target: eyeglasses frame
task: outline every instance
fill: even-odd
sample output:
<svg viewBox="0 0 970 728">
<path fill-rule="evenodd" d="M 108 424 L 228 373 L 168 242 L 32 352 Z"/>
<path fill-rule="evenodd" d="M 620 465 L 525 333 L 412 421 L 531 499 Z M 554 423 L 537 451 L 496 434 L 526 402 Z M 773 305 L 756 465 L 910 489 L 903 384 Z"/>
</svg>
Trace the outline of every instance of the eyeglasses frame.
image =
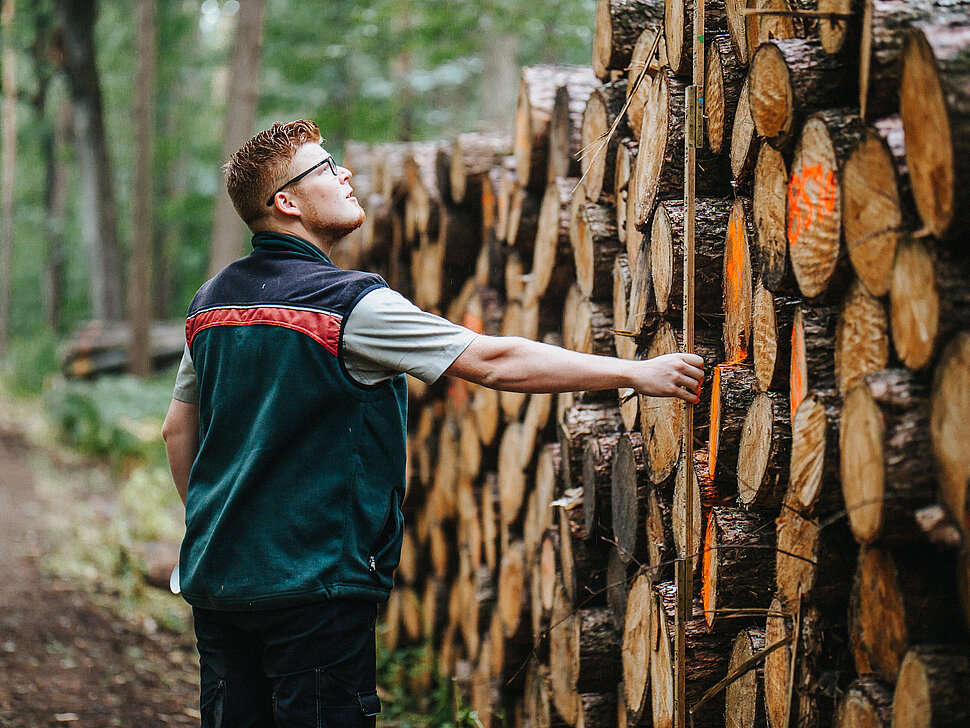
<svg viewBox="0 0 970 728">
<path fill-rule="evenodd" d="M 274 191 L 266 203 L 266 207 L 272 207 L 276 195 L 281 191 L 287 187 L 298 182 L 311 173 L 323 165 L 327 165 L 334 176 L 338 174 L 336 164 L 332 155 L 329 155 L 321 161 L 313 165 L 305 171 L 286 182 Z"/>
</svg>

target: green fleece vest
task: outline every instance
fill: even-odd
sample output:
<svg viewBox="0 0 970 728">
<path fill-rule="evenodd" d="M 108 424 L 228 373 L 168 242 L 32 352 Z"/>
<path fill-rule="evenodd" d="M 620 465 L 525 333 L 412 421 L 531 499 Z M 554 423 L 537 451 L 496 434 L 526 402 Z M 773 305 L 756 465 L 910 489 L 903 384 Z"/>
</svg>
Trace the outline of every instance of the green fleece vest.
<svg viewBox="0 0 970 728">
<path fill-rule="evenodd" d="M 228 266 L 201 288 L 190 306 L 185 330 L 199 382 L 200 448 L 189 478 L 184 539 L 180 559 L 182 594 L 194 606 L 219 609 L 272 608 L 316 600 L 346 597 L 385 601 L 392 585 L 392 573 L 399 560 L 403 529 L 401 506 L 405 487 L 406 385 L 403 374 L 376 386 L 361 385 L 349 375 L 343 363 L 342 326 L 358 301 L 369 291 L 385 285 L 378 275 L 339 269 L 313 245 L 294 236 L 260 233 L 253 238 L 254 252 Z"/>
</svg>

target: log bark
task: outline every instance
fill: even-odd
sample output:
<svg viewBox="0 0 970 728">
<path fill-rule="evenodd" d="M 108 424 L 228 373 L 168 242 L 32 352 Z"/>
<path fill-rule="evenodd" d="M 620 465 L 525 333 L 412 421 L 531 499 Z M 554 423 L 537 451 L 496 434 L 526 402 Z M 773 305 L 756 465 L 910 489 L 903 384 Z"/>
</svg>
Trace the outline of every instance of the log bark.
<svg viewBox="0 0 970 728">
<path fill-rule="evenodd" d="M 549 133 L 549 153 L 547 175 L 547 181 L 551 182 L 560 177 L 579 177 L 580 173 L 579 155 L 582 150 L 582 117 L 590 95 L 599 84 L 592 69 L 574 70 L 556 90 L 552 110 Z"/>
<path fill-rule="evenodd" d="M 749 100 L 756 133 L 778 149 L 784 149 L 793 142 L 805 118 L 818 110 L 846 106 L 854 102 L 851 74 L 846 73 L 844 62 L 826 54 L 817 38 L 791 38 L 762 43 L 752 58 L 749 76 Z"/>
<path fill-rule="evenodd" d="M 612 129 L 623 107 L 626 96 L 627 82 L 623 80 L 601 86 L 593 91 L 589 97 L 582 117 L 580 168 L 587 199 L 594 202 L 616 201 L 614 195 L 617 153 L 622 138 L 629 136 L 629 129 L 624 121 L 614 130 Z"/>
<path fill-rule="evenodd" d="M 954 728 L 967 724 L 970 719 L 970 704 L 966 699 L 970 685 L 970 659 L 965 650 L 957 650 L 927 646 L 914 648 L 905 656 L 893 697 L 893 728 L 915 728 L 925 726 L 937 728 Z"/>
<path fill-rule="evenodd" d="M 725 149 L 725 143 L 733 129 L 735 116 L 746 74 L 733 51 L 729 37 L 725 32 L 711 36 L 705 52 L 705 90 L 706 136 L 709 148 L 716 154 L 721 154 Z"/>
<path fill-rule="evenodd" d="M 524 253 L 534 251 L 537 233 L 539 226 L 540 213 L 543 197 L 524 188 L 517 188 L 510 192 L 508 215 L 505 232 L 505 241 L 507 246 Z"/>
<path fill-rule="evenodd" d="M 762 520 L 738 508 L 716 507 L 710 512 L 704 538 L 701 573 L 701 592 L 705 618 L 709 627 L 713 629 L 750 620 L 762 615 L 770 602 L 774 571 L 775 533 L 770 529 L 766 529 Z"/>
<path fill-rule="evenodd" d="M 752 319 L 753 361 L 759 388 L 763 391 L 787 391 L 789 387 L 789 378 L 791 363 L 792 330 L 795 313 L 799 300 L 782 294 L 774 294 L 764 286 L 760 278 L 755 284 L 753 296 Z"/>
<path fill-rule="evenodd" d="M 959 525 L 965 537 L 970 529 L 967 505 L 968 485 L 970 481 L 970 469 L 966 456 L 966 443 L 970 441 L 970 376 L 970 332 L 963 332 L 944 350 L 937 366 L 931 393 L 931 409 L 930 432 L 937 469 L 941 501 Z"/>
<path fill-rule="evenodd" d="M 860 119 L 844 109 L 832 109 L 814 114 L 805 122 L 792 164 L 788 190 L 787 235 L 791 265 L 800 290 L 806 298 L 817 298 L 839 279 L 839 274 L 847 272 L 846 257 L 841 246 L 842 230 L 842 171 L 850 150 L 862 137 L 864 130 Z"/>
<path fill-rule="evenodd" d="M 865 0 L 864 6 L 859 66 L 859 100 L 860 114 L 867 119 L 873 119 L 897 112 L 899 107 L 900 55 L 904 34 L 909 27 L 931 21 L 936 22 L 943 18 L 957 20 L 967 9 L 967 3 L 963 0 L 936 1 L 916 4 L 902 0 Z"/>
<path fill-rule="evenodd" d="M 895 350 L 901 361 L 909 368 L 919 370 L 929 367 L 936 359 L 940 350 L 956 332 L 970 327 L 970 278 L 961 257 L 943 255 L 919 240 L 907 236 L 900 243 L 892 273 L 892 287 L 890 291 L 890 320 Z"/>
<path fill-rule="evenodd" d="M 582 487 L 581 481 L 584 449 L 589 438 L 612 434 L 620 431 L 619 411 L 614 404 L 602 403 L 575 404 L 564 412 L 557 428 L 557 436 L 561 451 L 562 464 L 561 475 L 565 489 Z"/>
<path fill-rule="evenodd" d="M 579 210 L 575 234 L 572 243 L 577 281 L 583 294 L 591 301 L 611 301 L 614 287 L 613 274 L 615 259 L 621 248 L 616 229 L 615 216 L 611 207 L 595 203 L 585 203 Z"/>
<path fill-rule="evenodd" d="M 576 178 L 559 178 L 548 185 L 540 207 L 535 243 L 532 272 L 537 292 L 540 297 L 560 298 L 575 278 L 576 272 L 570 238 L 570 200 L 577 183 Z"/>
<path fill-rule="evenodd" d="M 625 71 L 629 65 L 637 40 L 645 29 L 659 27 L 662 21 L 664 4 L 661 0 L 599 0 L 596 10 L 595 27 L 593 42 L 592 66 L 596 76 L 602 80 L 608 79 L 611 71 Z"/>
<path fill-rule="evenodd" d="M 650 673 L 653 725 L 657 728 L 672 728 L 674 715 L 674 667 L 676 656 L 674 645 L 676 605 L 675 601 L 676 587 L 672 582 L 656 584 L 654 607 L 656 617 L 653 621 L 653 628 L 657 630 L 650 658 Z M 688 708 L 692 708 L 706 691 L 724 676 L 729 658 L 732 640 L 729 635 L 710 630 L 705 621 L 700 600 L 694 599 L 692 607 L 692 616 L 685 625 L 686 669 L 686 700 Z M 707 703 L 697 712 L 691 711 L 695 728 L 705 728 L 723 725 L 724 699 L 722 694 Z"/>
<path fill-rule="evenodd" d="M 727 687 L 725 693 L 725 726 L 729 728 L 767 728 L 765 707 L 764 666 L 759 662 Z M 764 629 L 750 627 L 740 631 L 734 641 L 728 665 L 728 674 L 732 673 L 739 667 L 765 648 L 766 644 Z"/>
<path fill-rule="evenodd" d="M 732 491 L 738 484 L 739 450 L 747 414 L 758 393 L 755 373 L 752 367 L 742 364 L 723 364 L 715 367 L 712 376 L 712 391 L 710 413 L 710 425 L 708 433 L 708 468 L 710 475 L 718 486 Z"/>
<path fill-rule="evenodd" d="M 693 21 L 695 4 L 693 0 L 667 0 L 664 4 L 664 36 L 669 66 L 675 74 L 687 77 L 691 75 L 694 42 Z M 725 3 L 721 0 L 712 0 L 705 3 L 704 29 L 707 33 L 726 30 Z"/>
<path fill-rule="evenodd" d="M 684 257 L 684 206 L 682 201 L 664 201 L 657 205 L 651 226 L 649 253 L 652 286 L 657 311 L 663 315 L 683 311 Z M 716 199 L 700 198 L 695 201 L 695 313 L 702 315 L 719 314 L 722 310 L 722 279 L 725 237 L 733 204 L 730 199 Z"/>
<path fill-rule="evenodd" d="M 892 687 L 875 677 L 866 675 L 858 678 L 851 683 L 846 690 L 838 711 L 837 719 L 835 724 L 836 728 L 890 728 L 892 721 Z"/>
<path fill-rule="evenodd" d="M 958 600 L 952 576 L 955 564 L 954 554 L 925 546 L 909 547 L 905 550 L 890 550 L 877 547 L 864 547 L 860 553 L 853 583 L 850 610 L 850 633 L 856 669 L 859 674 L 876 674 L 891 684 L 896 683 L 905 654 L 911 646 L 922 644 L 966 644 L 966 636 L 962 628 Z"/>
<path fill-rule="evenodd" d="M 907 31 L 903 45 L 900 87 L 900 110 L 906 141 L 906 156 L 916 208 L 925 227 L 936 237 L 944 239 L 952 232 L 957 238 L 970 218 L 967 184 L 970 179 L 970 69 L 965 50 L 970 41 L 970 27 L 965 11 L 957 22 L 933 19 L 935 24 Z"/>
<path fill-rule="evenodd" d="M 723 262 L 723 310 L 724 314 L 723 339 L 726 358 L 731 363 L 748 361 L 752 351 L 753 276 L 752 271 L 758 267 L 757 250 L 754 246 L 755 234 L 750 199 L 739 197 L 734 200 L 728 225 Z"/>
<path fill-rule="evenodd" d="M 788 268 L 788 244 L 786 228 L 786 210 L 789 175 L 787 165 L 781 152 L 767 144 L 761 144 L 754 172 L 752 210 L 756 231 L 756 243 L 759 253 L 761 279 L 768 291 L 777 292 L 783 286 Z"/>
<path fill-rule="evenodd" d="M 902 164 L 902 125 L 898 117 L 893 117 L 867 129 L 851 152 L 844 166 L 842 178 L 843 206 L 843 224 L 846 249 L 856 274 L 874 296 L 883 296 L 889 292 L 893 262 L 905 219 L 907 228 L 911 215 L 904 216 L 903 198 L 901 194 L 901 171 L 905 175 L 905 168 Z M 902 189 L 908 195 L 908 184 Z"/>
<path fill-rule="evenodd" d="M 627 435 L 617 432 L 589 438 L 584 446 L 582 474 L 584 529 L 592 538 L 602 533 L 611 533 L 613 524 L 611 503 L 612 493 L 612 471 L 616 468 L 613 464 L 618 442 Z"/>
<path fill-rule="evenodd" d="M 745 508 L 751 510 L 775 510 L 781 502 L 788 481 L 791 449 L 791 426 L 787 399 L 783 393 L 762 393 L 756 395 L 746 414 L 739 447 L 737 476 L 739 502 Z"/>
<path fill-rule="evenodd" d="M 635 170 L 637 199 L 635 204 L 636 226 L 644 230 L 649 225 L 656 201 L 681 198 L 683 194 L 685 114 L 685 83 L 668 72 L 661 72 L 653 79 L 649 92 L 649 102 L 645 108 L 640 133 L 641 145 L 638 151 Z M 695 191 L 697 196 L 722 197 L 730 193 L 726 162 L 709 150 L 699 150 L 697 152 L 697 166 L 703 173 L 696 176 Z"/>
<path fill-rule="evenodd" d="M 825 399 L 834 395 L 835 387 L 834 361 L 835 333 L 838 311 L 835 306 L 812 306 L 804 303 L 796 307 L 791 336 L 791 362 L 789 378 L 789 387 L 792 417 L 809 391 L 818 392 Z"/>
<path fill-rule="evenodd" d="M 610 493 L 611 503 L 612 536 L 620 559 L 625 563 L 640 562 L 647 557 L 645 540 L 648 499 L 647 491 L 650 487 L 647 471 L 647 465 L 642 440 L 639 433 L 625 433 L 618 438 L 612 464 Z"/>
<path fill-rule="evenodd" d="M 858 377 L 885 368 L 889 356 L 888 315 L 883 302 L 871 295 L 857 278 L 850 286 L 845 295 L 836 328 L 835 375 L 839 393 L 844 396 L 847 389 Z"/>
</svg>

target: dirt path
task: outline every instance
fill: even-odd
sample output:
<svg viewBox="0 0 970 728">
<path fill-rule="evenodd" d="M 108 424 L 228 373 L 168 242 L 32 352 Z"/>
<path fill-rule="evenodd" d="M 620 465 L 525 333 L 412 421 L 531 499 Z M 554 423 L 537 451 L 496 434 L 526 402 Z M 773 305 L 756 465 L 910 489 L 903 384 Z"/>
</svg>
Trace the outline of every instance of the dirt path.
<svg viewBox="0 0 970 728">
<path fill-rule="evenodd" d="M 199 725 L 197 676 L 192 635 L 151 634 L 123 620 L 81 590 L 44 574 L 38 563 L 48 546 L 44 522 L 45 503 L 36 494 L 29 462 L 29 447 L 21 438 L 0 432 L 0 728 L 37 728 L 62 725 L 97 728 L 105 726 L 188 726 Z"/>
</svg>

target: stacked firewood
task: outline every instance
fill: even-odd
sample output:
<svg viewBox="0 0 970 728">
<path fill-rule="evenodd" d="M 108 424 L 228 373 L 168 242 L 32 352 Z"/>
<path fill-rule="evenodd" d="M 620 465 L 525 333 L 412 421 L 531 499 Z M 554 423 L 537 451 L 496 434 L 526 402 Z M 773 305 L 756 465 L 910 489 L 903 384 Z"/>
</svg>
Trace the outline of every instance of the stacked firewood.
<svg viewBox="0 0 970 728">
<path fill-rule="evenodd" d="M 961 726 L 970 724 L 970 502 L 970 260 L 967 256 L 970 177 L 970 0 L 881 0 L 706 0 L 706 148 L 697 152 L 695 349 L 709 365 L 702 401 L 694 410 L 694 490 L 681 457 L 682 403 L 619 390 L 551 396 L 500 393 L 458 381 L 412 385 L 407 526 L 397 584 L 381 619 L 386 647 L 431 643 L 442 673 L 457 678 L 484 726 L 672 726 L 675 670 L 673 561 L 691 557 L 695 567 L 693 617 L 686 625 L 686 694 L 694 726 Z M 344 152 L 369 220 L 342 252 L 342 264 L 375 269 L 419 305 L 483 333 L 526 336 L 597 354 L 643 359 L 681 348 L 684 229 L 684 99 L 691 63 L 690 0 L 601 0 L 597 11 L 592 68 L 530 67 L 522 70 L 513 132 L 465 133 L 450 143 L 352 145 Z M 697 497 L 692 524 L 682 518 L 690 491 Z M 700 550 L 686 555 L 688 528 Z"/>
</svg>

